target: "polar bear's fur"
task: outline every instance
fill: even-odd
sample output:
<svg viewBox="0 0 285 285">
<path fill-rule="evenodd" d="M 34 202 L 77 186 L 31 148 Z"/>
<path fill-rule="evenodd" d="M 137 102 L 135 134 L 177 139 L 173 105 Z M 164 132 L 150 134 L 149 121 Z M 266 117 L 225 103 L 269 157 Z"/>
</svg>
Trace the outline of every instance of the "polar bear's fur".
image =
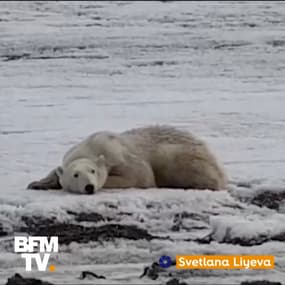
<svg viewBox="0 0 285 285">
<path fill-rule="evenodd" d="M 92 194 L 102 188 L 128 188 L 132 187 L 143 188 L 157 187 L 162 188 L 204 189 L 217 190 L 224 189 L 226 184 L 226 177 L 222 168 L 205 143 L 188 132 L 165 126 L 153 126 L 134 129 L 120 133 L 100 132 L 93 134 L 69 150 L 64 157 L 62 166 L 55 169 L 46 177 L 29 185 L 29 189 L 62 189 L 72 192 Z"/>
</svg>

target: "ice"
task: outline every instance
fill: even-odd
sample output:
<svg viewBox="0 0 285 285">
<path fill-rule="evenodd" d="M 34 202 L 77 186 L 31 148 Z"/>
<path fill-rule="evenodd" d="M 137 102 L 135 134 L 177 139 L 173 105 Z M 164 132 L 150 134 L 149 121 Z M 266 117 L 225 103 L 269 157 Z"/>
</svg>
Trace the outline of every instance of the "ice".
<svg viewBox="0 0 285 285">
<path fill-rule="evenodd" d="M 21 217 L 26 216 L 56 218 L 58 222 L 76 223 L 70 212 L 96 212 L 120 224 L 134 224 L 163 237 L 169 236 L 171 240 L 120 240 L 64 245 L 53 261 L 57 266 L 57 272 L 32 272 L 32 276 L 63 284 L 87 282 L 76 279 L 82 270 L 93 270 L 109 278 L 101 283 L 164 283 L 163 276 L 157 280 L 139 279 L 143 267 L 155 261 L 163 254 L 174 256 L 178 254 L 271 254 L 276 256 L 276 268 L 272 271 L 233 271 L 182 273 L 182 277 L 190 283 L 236 283 L 248 279 L 284 280 L 284 242 L 271 240 L 274 236 L 284 233 L 284 204 L 281 200 L 279 210 L 252 205 L 249 198 L 263 191 L 284 192 L 285 138 L 285 96 L 285 39 L 284 35 L 285 5 L 277 2 L 231 3 L 149 2 L 7 2 L 0 3 L 0 181 L 0 233 L 4 234 L 0 239 L 0 282 L 5 283 L 8 277 L 18 272 L 26 276 L 22 260 L 13 251 L 12 243 L 13 231 L 22 224 Z M 216 193 L 210 191 L 156 190 L 140 191 L 136 189 L 107 191 L 88 197 L 53 191 L 24 191 L 28 183 L 45 175 L 60 162 L 68 148 L 93 132 L 101 130 L 122 131 L 131 128 L 155 123 L 168 124 L 190 131 L 204 139 L 223 162 L 230 179 L 228 190 Z M 261 241 L 260 245 L 246 246 L 226 242 L 239 239 Z M 208 244 L 191 241 L 211 233 L 214 240 Z M 82 222 L 87 226 L 93 226 L 93 222 Z"/>
</svg>

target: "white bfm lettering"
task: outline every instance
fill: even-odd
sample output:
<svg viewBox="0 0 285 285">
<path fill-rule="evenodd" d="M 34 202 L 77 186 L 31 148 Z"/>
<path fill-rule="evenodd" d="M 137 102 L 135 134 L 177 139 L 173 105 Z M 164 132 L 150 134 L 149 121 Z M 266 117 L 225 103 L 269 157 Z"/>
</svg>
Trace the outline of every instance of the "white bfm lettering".
<svg viewBox="0 0 285 285">
<path fill-rule="evenodd" d="M 49 243 L 47 237 L 41 237 L 42 239 L 40 243 L 40 252 L 58 252 L 58 237 L 51 237 Z"/>
<path fill-rule="evenodd" d="M 34 258 L 36 264 L 39 271 L 45 271 L 47 267 L 50 256 L 50 252 L 58 252 L 58 237 L 54 236 L 49 239 L 45 236 L 25 237 L 27 236 L 14 236 L 14 252 L 22 253 L 21 257 L 25 259 L 26 263 L 26 271 L 32 271 L 32 264 Z M 40 253 L 34 253 L 38 251 Z"/>
<path fill-rule="evenodd" d="M 27 252 L 29 250 L 28 245 L 28 238 L 23 236 L 15 236 L 14 239 L 14 252 Z"/>
<path fill-rule="evenodd" d="M 39 247 L 39 251 L 42 252 L 58 252 L 58 237 L 51 237 L 49 242 L 47 237 L 38 236 L 36 237 L 30 237 L 28 238 L 24 236 L 18 236 L 14 238 L 14 251 L 17 252 L 34 252 L 35 248 Z"/>
</svg>

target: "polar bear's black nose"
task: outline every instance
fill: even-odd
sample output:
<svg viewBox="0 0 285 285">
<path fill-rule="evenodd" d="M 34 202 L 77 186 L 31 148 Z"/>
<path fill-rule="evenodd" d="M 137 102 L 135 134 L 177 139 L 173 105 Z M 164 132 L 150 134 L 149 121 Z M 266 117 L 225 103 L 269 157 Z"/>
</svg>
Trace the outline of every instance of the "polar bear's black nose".
<svg viewBox="0 0 285 285">
<path fill-rule="evenodd" d="M 93 194 L 94 192 L 94 185 L 90 184 L 89 184 L 85 186 L 85 190 L 87 193 L 88 194 Z"/>
</svg>

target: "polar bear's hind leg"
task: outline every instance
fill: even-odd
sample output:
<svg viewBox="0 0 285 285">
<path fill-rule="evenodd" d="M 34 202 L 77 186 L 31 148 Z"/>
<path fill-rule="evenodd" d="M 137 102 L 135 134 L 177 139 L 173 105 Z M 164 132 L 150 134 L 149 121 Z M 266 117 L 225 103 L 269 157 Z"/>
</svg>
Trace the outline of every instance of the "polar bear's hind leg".
<svg viewBox="0 0 285 285">
<path fill-rule="evenodd" d="M 226 183 L 226 179 L 223 171 L 213 155 L 206 149 L 197 150 L 193 151 L 193 148 L 185 146 L 173 146 L 166 145 L 165 147 L 161 147 L 158 153 L 158 158 L 154 166 L 154 171 L 158 187 L 192 189 L 200 189 L 219 190 L 224 189 Z"/>
</svg>

